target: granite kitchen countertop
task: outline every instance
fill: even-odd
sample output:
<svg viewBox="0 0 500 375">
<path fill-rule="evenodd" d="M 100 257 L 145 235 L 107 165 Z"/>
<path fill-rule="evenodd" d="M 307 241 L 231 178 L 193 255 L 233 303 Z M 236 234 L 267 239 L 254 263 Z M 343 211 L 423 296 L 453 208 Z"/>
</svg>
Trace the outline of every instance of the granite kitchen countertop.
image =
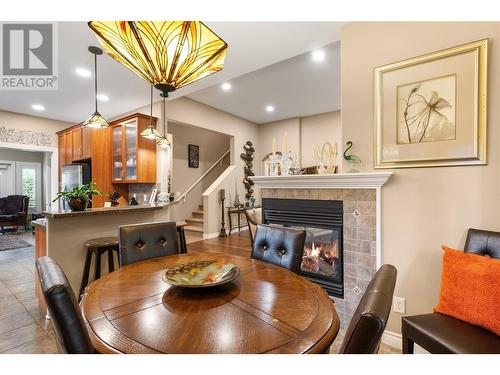
<svg viewBox="0 0 500 375">
<path fill-rule="evenodd" d="M 87 209 L 83 211 L 76 211 L 56 209 L 42 212 L 45 218 L 52 219 L 81 216 L 104 215 L 109 214 L 113 214 L 128 213 L 134 211 L 141 211 L 161 209 L 171 206 L 174 203 L 168 202 L 162 203 L 158 203 L 137 205 L 133 206 L 123 206 L 111 207 L 93 208 Z"/>
</svg>

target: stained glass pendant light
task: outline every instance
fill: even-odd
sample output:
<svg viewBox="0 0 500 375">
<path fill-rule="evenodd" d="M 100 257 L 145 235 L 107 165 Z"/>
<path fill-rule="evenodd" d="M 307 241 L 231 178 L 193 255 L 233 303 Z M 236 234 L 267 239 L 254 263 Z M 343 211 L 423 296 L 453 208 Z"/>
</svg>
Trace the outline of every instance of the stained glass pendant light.
<svg viewBox="0 0 500 375">
<path fill-rule="evenodd" d="M 223 69 L 224 61 L 228 45 L 200 21 L 90 21 L 89 26 L 96 34 L 102 46 L 111 57 L 153 85 L 162 92 L 165 97 L 168 93 Z"/>
<path fill-rule="evenodd" d="M 98 111 L 97 96 L 97 86 L 98 82 L 97 69 L 97 56 L 102 55 L 103 51 L 99 48 L 94 46 L 89 46 L 88 51 L 94 55 L 94 87 L 95 111 L 82 125 L 83 127 L 96 128 L 105 128 L 110 127 L 108 123 L 102 116 Z"/>
<path fill-rule="evenodd" d="M 159 132 L 156 129 L 153 124 L 153 118 L 152 114 L 153 108 L 153 85 L 151 85 L 150 100 L 150 123 L 148 126 L 140 135 L 145 138 L 150 139 L 159 139 L 161 136 Z"/>
</svg>

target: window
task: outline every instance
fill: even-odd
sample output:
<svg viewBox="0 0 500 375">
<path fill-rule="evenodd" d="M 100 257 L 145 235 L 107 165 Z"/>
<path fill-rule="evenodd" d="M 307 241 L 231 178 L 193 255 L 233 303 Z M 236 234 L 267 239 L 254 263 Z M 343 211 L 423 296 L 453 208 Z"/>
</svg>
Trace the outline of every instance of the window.
<svg viewBox="0 0 500 375">
<path fill-rule="evenodd" d="M 37 191 L 37 182 L 36 169 L 32 168 L 22 168 L 22 195 L 25 195 L 29 197 L 29 208 L 33 210 L 37 208 L 36 207 L 37 195 L 41 193 Z"/>
</svg>

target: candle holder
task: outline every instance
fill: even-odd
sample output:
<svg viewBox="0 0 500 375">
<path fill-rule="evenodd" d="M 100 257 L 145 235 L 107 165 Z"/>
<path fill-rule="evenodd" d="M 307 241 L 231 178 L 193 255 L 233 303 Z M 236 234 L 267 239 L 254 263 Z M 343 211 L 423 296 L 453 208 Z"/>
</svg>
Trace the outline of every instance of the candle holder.
<svg viewBox="0 0 500 375">
<path fill-rule="evenodd" d="M 228 236 L 225 227 L 225 212 L 224 205 L 225 197 L 225 193 L 224 189 L 221 189 L 220 193 L 221 211 L 222 216 L 221 223 L 221 227 L 220 232 L 218 237 L 223 238 L 229 237 Z"/>
<path fill-rule="evenodd" d="M 289 175 L 291 170 L 294 166 L 293 164 L 293 160 L 291 151 L 285 151 L 287 152 L 283 152 L 282 156 L 281 167 L 281 174 L 284 175 Z"/>
<path fill-rule="evenodd" d="M 281 165 L 282 158 L 281 155 L 273 154 L 269 156 L 270 164 L 270 176 L 276 176 L 280 175 L 280 171 L 279 169 Z"/>
</svg>

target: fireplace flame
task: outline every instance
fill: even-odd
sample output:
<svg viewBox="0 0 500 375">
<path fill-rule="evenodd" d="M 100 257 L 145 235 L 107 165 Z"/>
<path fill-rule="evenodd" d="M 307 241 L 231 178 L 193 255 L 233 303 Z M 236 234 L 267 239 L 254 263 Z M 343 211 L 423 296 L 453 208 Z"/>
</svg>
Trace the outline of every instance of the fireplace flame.
<svg viewBox="0 0 500 375">
<path fill-rule="evenodd" d="M 318 247 L 317 249 L 314 242 L 312 242 L 312 246 L 311 255 L 315 257 L 318 257 L 320 252 L 319 251 Z"/>
</svg>

